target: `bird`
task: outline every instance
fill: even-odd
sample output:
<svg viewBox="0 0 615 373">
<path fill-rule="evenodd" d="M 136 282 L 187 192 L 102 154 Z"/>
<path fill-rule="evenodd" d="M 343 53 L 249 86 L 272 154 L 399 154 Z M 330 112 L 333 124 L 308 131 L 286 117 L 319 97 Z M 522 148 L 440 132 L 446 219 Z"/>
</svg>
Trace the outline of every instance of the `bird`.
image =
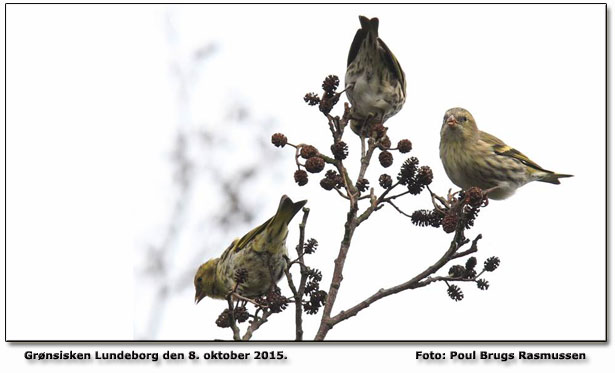
<svg viewBox="0 0 615 373">
<path fill-rule="evenodd" d="M 349 51 L 345 79 L 345 91 L 351 106 L 351 117 L 350 124 L 352 131 L 359 135 L 365 124 L 369 125 L 373 121 L 381 124 L 399 112 L 405 103 L 406 97 L 406 81 L 405 74 L 400 64 L 395 56 L 387 46 L 379 37 L 378 31 L 379 25 L 379 19 L 359 16 L 361 28 L 357 30 Z"/>
<path fill-rule="evenodd" d="M 224 299 L 234 291 L 241 296 L 252 299 L 260 297 L 270 291 L 283 275 L 286 264 L 287 249 L 285 244 L 288 233 L 288 224 L 307 202 L 306 200 L 294 203 L 288 196 L 282 195 L 276 214 L 259 226 L 253 229 L 242 237 L 233 241 L 219 258 L 211 259 L 199 266 L 194 278 L 195 294 L 195 303 L 198 304 L 203 298 Z M 246 275 L 244 280 L 236 287 L 235 273 L 239 269 L 243 270 Z"/>
<path fill-rule="evenodd" d="M 446 173 L 452 182 L 464 190 L 475 186 L 481 188 L 490 199 L 499 200 L 505 199 L 513 195 L 518 188 L 532 181 L 539 181 L 554 184 L 560 184 L 560 178 L 568 178 L 574 175 L 556 173 L 543 168 L 519 151 L 506 144 L 498 138 L 488 133 L 479 130 L 473 116 L 465 109 L 457 107 L 446 111 L 441 129 L 440 156 Z"/>
</svg>

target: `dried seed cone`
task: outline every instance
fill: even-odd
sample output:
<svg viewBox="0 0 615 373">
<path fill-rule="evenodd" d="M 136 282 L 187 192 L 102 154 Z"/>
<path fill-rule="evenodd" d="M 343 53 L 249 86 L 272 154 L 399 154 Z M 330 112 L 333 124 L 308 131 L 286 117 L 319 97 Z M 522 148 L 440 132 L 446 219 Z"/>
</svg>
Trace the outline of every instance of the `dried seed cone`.
<svg viewBox="0 0 615 373">
<path fill-rule="evenodd" d="M 392 177 L 387 174 L 382 174 L 379 179 L 379 184 L 382 188 L 387 189 L 391 187 L 392 185 Z"/>
<path fill-rule="evenodd" d="M 348 153 L 348 147 L 346 143 L 342 141 L 339 141 L 332 145 L 331 146 L 331 150 L 336 160 L 343 160 L 347 157 Z"/>
<path fill-rule="evenodd" d="M 369 187 L 369 182 L 366 178 L 359 180 L 356 184 L 357 189 L 361 192 L 365 192 Z"/>
<path fill-rule="evenodd" d="M 304 145 L 303 147 L 302 145 L 300 152 L 300 156 L 305 159 L 309 159 L 309 158 L 317 156 L 319 153 L 317 149 L 314 146 L 310 145 Z"/>
<path fill-rule="evenodd" d="M 300 186 L 303 186 L 307 184 L 308 182 L 308 174 L 303 170 L 297 170 L 294 174 L 294 178 L 296 183 Z"/>
<path fill-rule="evenodd" d="M 280 133 L 276 133 L 273 135 L 271 140 L 273 145 L 277 147 L 284 147 L 287 143 L 287 137 L 284 135 Z"/>
<path fill-rule="evenodd" d="M 379 161 L 381 165 L 385 168 L 386 168 L 392 165 L 393 161 L 393 155 L 388 151 L 382 151 L 379 156 Z"/>
<path fill-rule="evenodd" d="M 412 144 L 410 140 L 406 139 L 403 139 L 399 141 L 397 147 L 401 154 L 402 153 L 407 153 L 411 151 L 412 149 Z"/>
<path fill-rule="evenodd" d="M 424 186 L 429 185 L 430 185 L 433 180 L 433 173 L 430 167 L 428 166 L 423 166 L 421 167 L 420 167 L 417 173 L 417 183 Z"/>
<path fill-rule="evenodd" d="M 324 168 L 325 164 L 325 161 L 319 157 L 313 157 L 309 158 L 306 162 L 305 167 L 308 172 L 313 173 L 317 173 L 321 172 Z"/>
<path fill-rule="evenodd" d="M 442 222 L 442 226 L 444 231 L 447 233 L 451 233 L 455 231 L 456 229 L 459 218 L 455 215 L 451 214 L 447 214 L 444 218 Z"/>
</svg>

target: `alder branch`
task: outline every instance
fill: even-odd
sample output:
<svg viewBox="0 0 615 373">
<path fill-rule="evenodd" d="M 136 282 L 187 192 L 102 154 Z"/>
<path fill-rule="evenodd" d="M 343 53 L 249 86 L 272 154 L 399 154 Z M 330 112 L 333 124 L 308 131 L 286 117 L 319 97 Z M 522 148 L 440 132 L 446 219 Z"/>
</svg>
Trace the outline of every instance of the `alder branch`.
<svg viewBox="0 0 615 373">
<path fill-rule="evenodd" d="M 240 339 L 245 341 L 250 340 L 254 332 L 257 330 L 264 324 L 268 321 L 268 317 L 273 313 L 267 309 L 260 318 L 257 318 L 251 322 L 244 335 L 244 336 Z"/>
<path fill-rule="evenodd" d="M 465 256 L 478 251 L 477 244 L 478 240 L 482 239 L 482 234 L 479 234 L 472 242 L 471 248 L 463 252 L 455 253 L 452 259 L 454 259 Z"/>
<path fill-rule="evenodd" d="M 240 333 L 240 331 L 236 323 L 236 321 L 234 315 L 234 307 L 232 303 L 232 293 L 227 296 L 228 307 L 230 320 L 230 326 L 233 332 L 233 339 L 236 340 L 241 340 Z M 238 287 L 236 283 L 234 291 L 232 292 L 235 292 Z"/>
<path fill-rule="evenodd" d="M 371 160 L 371 158 L 376 148 L 377 148 L 376 143 L 373 139 L 369 138 L 368 141 L 368 146 L 367 151 L 363 157 L 361 159 L 361 166 L 358 177 L 357 178 L 357 182 L 363 179 L 368 168 Z M 364 141 L 362 141 L 362 146 L 364 146 Z"/>
<path fill-rule="evenodd" d="M 386 202 L 396 209 L 399 213 L 407 217 L 411 218 L 411 215 L 408 214 L 404 212 L 397 206 L 391 201 L 390 200 L 386 200 Z"/>
<path fill-rule="evenodd" d="M 362 310 L 368 307 L 375 302 L 385 297 L 407 290 L 423 287 L 433 282 L 446 279 L 443 277 L 427 278 L 439 270 L 451 260 L 455 258 L 455 254 L 464 244 L 468 242 L 463 235 L 465 228 L 462 226 L 457 229 L 454 239 L 453 239 L 448 249 L 444 254 L 437 262 L 430 266 L 418 275 L 408 281 L 393 287 L 386 289 L 381 289 L 371 296 L 347 310 L 341 312 L 328 320 L 331 328 L 340 322 L 356 315 Z M 473 242 L 473 248 L 476 248 L 476 243 L 481 236 L 479 235 Z"/>
<path fill-rule="evenodd" d="M 396 150 L 403 154 L 410 152 L 413 146 L 408 139 L 399 140 L 397 147 L 393 147 L 382 122 L 378 123 L 368 118 L 352 118 L 362 124 L 352 128 L 359 135 L 360 161 L 356 182 L 350 176 L 344 161 L 348 154 L 347 144 L 342 141 L 343 129 L 350 124 L 351 108 L 346 102 L 342 118 L 329 114 L 339 99 L 341 92 L 335 92 L 340 80 L 331 74 L 323 83 L 324 94 L 320 97 L 314 93 L 307 93 L 304 99 L 309 106 L 317 106 L 325 116 L 333 139 L 331 147 L 333 157 L 318 153 L 318 157 L 327 165 L 333 166 L 337 172 L 329 169 L 320 183 L 321 188 L 329 191 L 333 189 L 349 203 L 344 224 L 343 235 L 336 258 L 328 292 L 310 290 L 311 296 L 309 303 L 303 303 L 303 309 L 310 314 L 317 313 L 319 305 L 324 304 L 323 313 L 314 340 L 324 340 L 327 334 L 337 323 L 354 316 L 377 300 L 402 291 L 418 288 L 439 281 L 471 281 L 478 277 L 473 269 L 477 259 L 468 260 L 465 266 L 453 266 L 449 276 L 430 277 L 450 261 L 477 252 L 476 243 L 481 236 L 475 239 L 471 248 L 459 253 L 460 248 L 469 242 L 464 236 L 464 231 L 472 226 L 480 208 L 486 205 L 487 201 L 479 187 L 448 195 L 446 199 L 436 195 L 428 188 L 433 179 L 433 172 L 428 165 L 420 165 L 416 157 L 409 157 L 400 168 L 395 183 L 389 174 L 382 174 L 378 180 L 384 191 L 377 197 L 372 186 L 366 194 L 369 181 L 365 178 L 376 148 L 383 152 L 377 157 L 384 169 L 392 165 L 393 157 L 390 151 Z M 447 233 L 456 232 L 448 249 L 440 259 L 416 276 L 406 282 L 390 288 L 381 290 L 349 309 L 333 316 L 333 309 L 344 278 L 343 273 L 355 230 L 375 212 L 388 203 L 403 216 L 411 218 L 413 224 L 419 226 L 441 228 Z M 429 191 L 435 210 L 418 210 L 411 214 L 402 211 L 394 200 L 410 194 L 419 195 L 426 187 Z M 300 186 L 307 185 L 307 172 L 315 174 L 324 170 L 321 160 L 312 160 L 303 165 L 298 163 L 299 173 L 295 172 L 295 180 Z M 303 291 L 293 283 L 289 271 L 287 275 L 298 311 Z M 457 301 L 463 299 L 460 289 L 454 285 L 449 285 L 448 296 Z M 277 147 L 283 147 L 288 141 L 282 133 L 272 135 L 272 143 Z M 321 274 L 317 274 L 297 260 L 302 258 L 301 253 L 290 265 L 296 262 L 302 266 L 302 280 L 308 270 L 313 277 L 322 278 Z M 499 266 L 499 258 L 488 258 L 489 267 L 485 264 L 486 270 L 491 271 Z M 369 204 L 362 210 L 358 204 L 363 200 L 369 200 Z M 489 286 L 482 278 L 478 285 L 483 290 Z M 393 190 L 400 185 L 408 188 L 393 194 Z M 302 333 L 297 327 L 297 340 L 301 339 Z M 311 151 L 305 153 L 304 157 L 314 157 Z"/>
<path fill-rule="evenodd" d="M 285 273 L 294 296 L 295 310 L 295 318 L 296 340 L 299 341 L 303 340 L 302 316 L 303 308 L 302 301 L 307 280 L 307 274 L 305 268 L 303 247 L 305 242 L 305 230 L 310 210 L 309 208 L 304 207 L 302 220 L 299 226 L 299 242 L 296 248 L 298 256 L 297 261 L 300 265 L 300 271 L 301 275 L 298 290 L 292 281 L 292 276 L 290 273 L 289 268 L 286 268 Z"/>
<path fill-rule="evenodd" d="M 358 211 L 357 201 L 351 201 L 351 206 L 347 215 L 347 219 L 344 230 L 344 237 L 341 243 L 337 258 L 335 260 L 334 271 L 323 313 L 318 331 L 315 337 L 315 340 L 323 340 L 327 333 L 332 327 L 330 315 L 343 279 L 343 271 L 346 258 L 349 250 L 352 237 L 357 224 L 357 209 Z"/>
</svg>

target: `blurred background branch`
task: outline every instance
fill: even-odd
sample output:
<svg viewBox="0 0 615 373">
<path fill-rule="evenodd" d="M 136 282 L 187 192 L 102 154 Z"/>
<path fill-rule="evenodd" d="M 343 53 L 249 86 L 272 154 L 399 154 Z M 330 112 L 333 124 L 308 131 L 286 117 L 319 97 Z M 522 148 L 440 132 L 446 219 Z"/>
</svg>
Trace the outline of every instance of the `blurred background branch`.
<svg viewBox="0 0 615 373">
<path fill-rule="evenodd" d="M 243 133 L 270 129 L 271 120 L 256 120 L 246 105 L 237 98 L 227 107 L 210 107 L 211 114 L 202 119 L 197 117 L 195 107 L 208 104 L 195 100 L 195 90 L 208 83 L 201 77 L 207 68 L 207 63 L 215 57 L 220 47 L 214 42 L 207 42 L 200 45 L 186 47 L 173 13 L 169 11 L 166 15 L 166 33 L 169 50 L 170 73 L 175 83 L 176 93 L 177 120 L 169 160 L 169 174 L 172 184 L 169 203 L 171 207 L 159 237 L 151 239 L 139 253 L 140 265 L 137 271 L 137 290 L 150 292 L 149 305 L 143 308 L 147 310 L 147 321 L 135 330 L 135 338 L 140 339 L 154 339 L 158 336 L 170 298 L 178 295 L 192 287 L 192 280 L 196 267 L 177 263 L 201 263 L 208 254 L 228 245 L 229 229 L 239 226 L 252 224 L 260 207 L 255 199 L 245 200 L 250 186 L 258 182 L 264 170 L 258 163 L 275 164 L 275 159 L 268 143 L 257 136 L 241 138 L 251 139 L 249 146 L 254 149 L 255 157 L 245 157 L 242 163 L 231 163 L 227 161 L 237 149 L 236 138 L 239 132 Z M 194 234 L 193 226 L 198 226 L 197 238 L 193 240 L 185 237 Z M 222 93 L 223 87 L 209 87 Z M 190 242 L 188 247 L 182 246 L 186 241 Z M 190 258 L 180 260 L 185 255 Z"/>
</svg>

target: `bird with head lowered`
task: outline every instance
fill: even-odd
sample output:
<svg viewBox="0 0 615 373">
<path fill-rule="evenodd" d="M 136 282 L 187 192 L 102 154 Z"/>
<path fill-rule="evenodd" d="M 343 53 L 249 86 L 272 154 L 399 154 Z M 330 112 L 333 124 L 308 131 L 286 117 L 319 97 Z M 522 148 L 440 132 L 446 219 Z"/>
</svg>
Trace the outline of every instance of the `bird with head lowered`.
<svg viewBox="0 0 615 373">
<path fill-rule="evenodd" d="M 224 299 L 235 290 L 238 295 L 248 298 L 256 298 L 265 294 L 274 287 L 283 275 L 286 264 L 287 249 L 285 244 L 288 233 L 288 225 L 295 215 L 300 211 L 307 201 L 293 202 L 288 196 L 282 195 L 276 214 L 265 222 L 252 230 L 239 239 L 235 239 L 219 258 L 210 259 L 199 267 L 194 277 L 195 295 L 195 303 L 199 302 L 205 297 L 217 299 Z M 236 285 L 235 276 L 236 270 L 243 270 L 246 274 L 245 280 Z"/>
</svg>

